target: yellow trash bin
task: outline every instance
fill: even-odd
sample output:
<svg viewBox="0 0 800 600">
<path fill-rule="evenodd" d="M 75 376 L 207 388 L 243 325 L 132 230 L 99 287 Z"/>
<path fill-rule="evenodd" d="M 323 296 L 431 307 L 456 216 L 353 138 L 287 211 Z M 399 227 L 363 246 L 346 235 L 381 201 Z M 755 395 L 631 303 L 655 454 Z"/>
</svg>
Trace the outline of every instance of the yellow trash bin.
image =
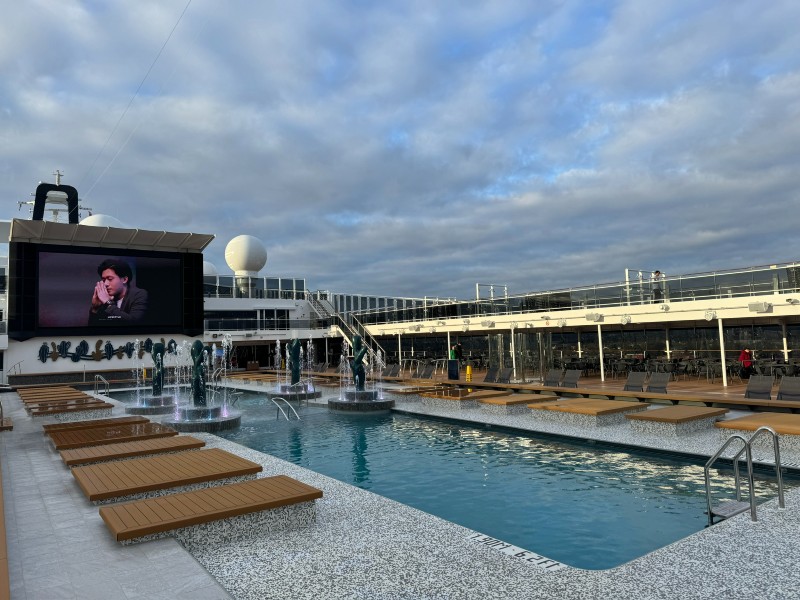
<svg viewBox="0 0 800 600">
<path fill-rule="evenodd" d="M 472 381 L 472 368 L 471 364 L 466 366 L 466 371 L 465 375 L 467 383 Z"/>
</svg>

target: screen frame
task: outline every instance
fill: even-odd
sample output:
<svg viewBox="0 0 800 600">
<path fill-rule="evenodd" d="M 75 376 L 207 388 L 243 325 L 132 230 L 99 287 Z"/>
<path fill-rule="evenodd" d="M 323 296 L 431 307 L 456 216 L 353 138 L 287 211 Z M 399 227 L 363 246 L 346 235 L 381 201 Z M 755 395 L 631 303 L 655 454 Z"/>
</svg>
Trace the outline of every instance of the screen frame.
<svg viewBox="0 0 800 600">
<path fill-rule="evenodd" d="M 193 337 L 203 334 L 202 254 L 123 248 L 78 246 L 27 242 L 11 242 L 9 246 L 8 333 L 9 339 L 22 340 L 38 337 L 99 337 L 106 338 L 113 335 L 126 335 L 183 334 Z M 63 255 L 89 255 L 104 257 L 177 260 L 176 266 L 177 288 L 179 297 L 175 299 L 175 322 L 163 324 L 142 323 L 134 324 L 102 323 L 63 327 L 41 326 L 40 321 L 40 254 L 44 252 Z M 87 292 L 87 320 L 91 292 Z"/>
</svg>

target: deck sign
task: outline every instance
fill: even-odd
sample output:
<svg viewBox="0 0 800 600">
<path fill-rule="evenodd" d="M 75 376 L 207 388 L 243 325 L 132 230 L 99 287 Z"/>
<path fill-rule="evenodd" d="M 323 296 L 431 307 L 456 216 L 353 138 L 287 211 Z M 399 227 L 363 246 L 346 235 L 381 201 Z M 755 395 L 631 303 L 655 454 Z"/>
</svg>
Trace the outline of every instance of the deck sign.
<svg viewBox="0 0 800 600">
<path fill-rule="evenodd" d="M 478 532 L 474 532 L 466 537 L 468 539 L 499 551 L 505 554 L 526 562 L 547 571 L 554 571 L 569 567 L 567 565 L 492 537 L 483 534 Z"/>
</svg>

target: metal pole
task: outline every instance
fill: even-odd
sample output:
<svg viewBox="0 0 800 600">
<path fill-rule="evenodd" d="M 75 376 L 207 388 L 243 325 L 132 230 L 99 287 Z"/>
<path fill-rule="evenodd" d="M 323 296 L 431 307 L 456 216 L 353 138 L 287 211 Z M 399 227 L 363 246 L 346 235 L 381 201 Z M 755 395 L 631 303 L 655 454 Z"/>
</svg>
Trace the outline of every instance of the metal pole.
<svg viewBox="0 0 800 600">
<path fill-rule="evenodd" d="M 516 360 L 515 351 L 514 328 L 513 324 L 510 329 L 511 340 L 510 345 L 511 354 L 512 360 L 512 367 L 513 377 L 516 381 Z"/>
<path fill-rule="evenodd" d="M 605 382 L 604 363 L 604 358 L 601 328 L 600 324 L 598 322 L 597 328 L 598 338 L 598 342 L 600 357 L 600 366 L 601 382 Z"/>
<path fill-rule="evenodd" d="M 787 364 L 789 360 L 789 353 L 787 341 L 786 322 L 782 320 L 781 325 L 783 344 L 783 349 L 784 360 Z"/>
<path fill-rule="evenodd" d="M 723 319 L 718 318 L 718 326 L 720 345 L 721 367 L 723 383 L 723 387 L 727 387 L 727 376 L 726 361 L 724 341 L 723 334 Z M 751 488 L 751 494 L 752 492 L 752 486 Z"/>
</svg>

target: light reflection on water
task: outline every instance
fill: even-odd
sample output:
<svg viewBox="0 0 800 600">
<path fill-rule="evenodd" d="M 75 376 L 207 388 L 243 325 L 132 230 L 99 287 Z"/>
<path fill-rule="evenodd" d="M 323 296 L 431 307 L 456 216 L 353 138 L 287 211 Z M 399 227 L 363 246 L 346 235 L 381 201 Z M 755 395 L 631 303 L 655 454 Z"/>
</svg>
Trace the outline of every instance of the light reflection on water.
<svg viewBox="0 0 800 600">
<path fill-rule="evenodd" d="M 236 406 L 244 411 L 241 428 L 219 433 L 222 437 L 415 507 L 483 533 L 574 566 L 590 569 L 611 568 L 702 529 L 706 523 L 703 466 L 652 454 L 634 454 L 618 449 L 517 435 L 450 422 L 392 414 L 366 417 L 329 413 L 327 408 L 303 407 L 300 421 L 277 420 L 275 406 L 244 395 Z M 715 498 L 732 498 L 732 479 L 728 470 L 713 475 Z M 774 497 L 776 492 L 768 482 L 758 482 L 759 496 Z"/>
</svg>

